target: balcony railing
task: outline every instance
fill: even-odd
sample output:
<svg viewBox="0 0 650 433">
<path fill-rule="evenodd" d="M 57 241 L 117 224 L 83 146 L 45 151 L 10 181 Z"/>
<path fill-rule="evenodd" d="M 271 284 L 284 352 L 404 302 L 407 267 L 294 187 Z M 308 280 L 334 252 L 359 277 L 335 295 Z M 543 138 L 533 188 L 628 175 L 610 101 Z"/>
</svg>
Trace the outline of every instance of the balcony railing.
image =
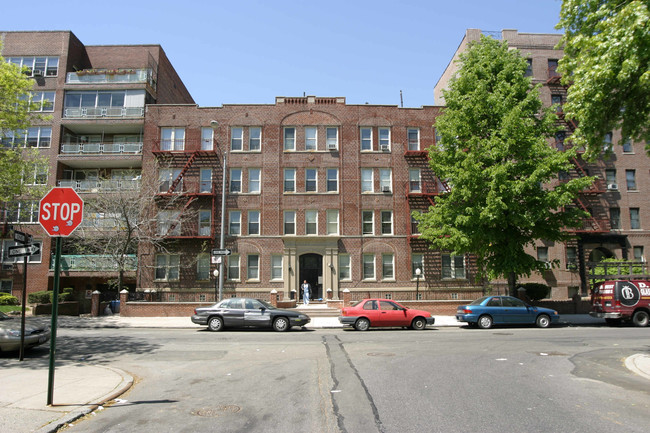
<svg viewBox="0 0 650 433">
<path fill-rule="evenodd" d="M 75 189 L 78 192 L 86 192 L 90 193 L 101 192 L 119 191 L 124 190 L 136 190 L 140 188 L 140 179 L 130 180 L 112 180 L 60 180 L 57 182 L 59 187 L 67 187 Z"/>
<path fill-rule="evenodd" d="M 151 69 L 118 69 L 116 70 L 96 70 L 72 72 L 67 74 L 66 79 L 66 84 L 98 84 L 129 83 L 147 83 L 151 81 Z"/>
<path fill-rule="evenodd" d="M 64 117 L 67 118 L 137 118 L 144 117 L 144 107 L 75 107 L 73 108 L 69 107 L 64 109 Z"/>
<path fill-rule="evenodd" d="M 64 271 L 84 271 L 107 272 L 118 272 L 118 267 L 113 258 L 107 255 L 61 255 L 61 269 Z M 127 255 L 125 269 L 127 271 L 137 271 L 137 257 L 134 253 L 133 255 Z M 52 257 L 50 264 L 50 270 L 54 270 L 54 258 Z"/>
<path fill-rule="evenodd" d="M 68 155 L 81 154 L 86 155 L 109 154 L 113 155 L 122 154 L 142 155 L 143 142 L 135 142 L 133 143 L 95 143 L 73 144 L 63 144 L 61 147 L 61 153 Z"/>
</svg>

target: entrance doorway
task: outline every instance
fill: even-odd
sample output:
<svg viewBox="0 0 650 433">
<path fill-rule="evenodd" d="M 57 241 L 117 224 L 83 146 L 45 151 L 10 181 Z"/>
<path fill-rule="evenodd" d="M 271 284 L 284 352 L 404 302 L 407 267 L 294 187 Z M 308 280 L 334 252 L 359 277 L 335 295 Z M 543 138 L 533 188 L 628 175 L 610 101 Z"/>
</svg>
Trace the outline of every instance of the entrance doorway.
<svg viewBox="0 0 650 433">
<path fill-rule="evenodd" d="M 323 263 L 322 255 L 316 254 L 303 254 L 299 259 L 299 284 L 300 286 L 305 279 L 312 287 L 311 299 L 318 299 L 323 297 L 322 286 L 322 261 Z"/>
</svg>

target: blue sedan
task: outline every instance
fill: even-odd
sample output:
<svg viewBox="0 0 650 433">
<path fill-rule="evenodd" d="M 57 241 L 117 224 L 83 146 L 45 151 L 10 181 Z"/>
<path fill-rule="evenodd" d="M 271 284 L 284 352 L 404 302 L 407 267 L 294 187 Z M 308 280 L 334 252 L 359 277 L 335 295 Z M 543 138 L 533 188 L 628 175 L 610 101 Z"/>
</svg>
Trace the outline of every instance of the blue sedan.
<svg viewBox="0 0 650 433">
<path fill-rule="evenodd" d="M 456 317 L 457 321 L 467 322 L 471 327 L 476 325 L 480 328 L 485 329 L 491 328 L 494 324 L 535 324 L 542 329 L 548 327 L 553 323 L 557 323 L 560 317 L 557 311 L 546 308 L 531 306 L 517 298 L 508 296 L 487 296 L 478 299 L 467 305 L 458 306 Z"/>
</svg>

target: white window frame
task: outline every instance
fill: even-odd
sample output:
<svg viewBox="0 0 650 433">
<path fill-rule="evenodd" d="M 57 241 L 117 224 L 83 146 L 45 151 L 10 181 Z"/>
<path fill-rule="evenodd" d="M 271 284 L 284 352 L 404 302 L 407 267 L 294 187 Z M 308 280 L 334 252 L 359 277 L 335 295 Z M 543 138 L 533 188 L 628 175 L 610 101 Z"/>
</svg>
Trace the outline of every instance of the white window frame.
<svg viewBox="0 0 650 433">
<path fill-rule="evenodd" d="M 392 192 L 392 170 L 389 168 L 379 168 L 379 174 L 380 192 Z"/>
<path fill-rule="evenodd" d="M 351 258 L 349 254 L 338 254 L 338 258 L 339 280 L 346 281 L 351 281 Z"/>
<path fill-rule="evenodd" d="M 158 235 L 163 236 L 180 236 L 181 234 L 180 210 L 159 210 L 157 217 Z"/>
<path fill-rule="evenodd" d="M 283 127 L 283 147 L 284 151 L 295 151 L 296 147 L 296 127 Z M 291 132 L 291 134 L 288 133 Z"/>
<path fill-rule="evenodd" d="M 201 150 L 210 151 L 214 149 L 214 129 L 210 127 L 201 127 Z"/>
<path fill-rule="evenodd" d="M 33 105 L 38 105 L 38 109 L 32 109 L 29 111 L 36 112 L 54 112 L 54 109 L 56 94 L 54 91 L 37 91 L 31 93 L 30 97 L 32 108 L 37 108 Z"/>
<path fill-rule="evenodd" d="M 361 188 L 361 193 L 374 193 L 374 168 L 361 168 L 360 178 Z"/>
<path fill-rule="evenodd" d="M 383 253 L 382 256 L 382 280 L 386 280 L 395 281 L 395 271 L 394 254 L 390 253 Z"/>
<path fill-rule="evenodd" d="M 453 279 L 466 279 L 467 272 L 466 265 L 465 257 L 461 255 L 443 254 L 441 257 L 441 267 L 442 279 L 446 280 Z M 458 269 L 462 269 L 462 275 L 458 275 Z M 459 261 L 463 266 L 458 266 Z M 448 262 L 448 266 L 444 263 L 447 261 Z M 447 273 L 446 273 L 445 269 L 448 269 Z"/>
<path fill-rule="evenodd" d="M 360 127 L 360 148 L 361 152 L 368 152 L 373 150 L 373 128 L 369 127 Z M 370 135 L 365 137 L 364 138 L 364 133 Z"/>
<path fill-rule="evenodd" d="M 411 253 L 411 278 L 416 281 L 417 277 L 416 269 L 420 269 L 421 273 L 419 278 L 424 280 L 424 255 L 420 253 Z"/>
<path fill-rule="evenodd" d="M 242 192 L 242 168 L 230 168 L 230 176 L 229 189 L 230 193 L 238 194 Z"/>
<path fill-rule="evenodd" d="M 179 281 L 180 277 L 180 254 L 156 254 L 155 257 L 154 281 Z M 164 276 L 158 278 L 159 270 L 163 270 Z"/>
<path fill-rule="evenodd" d="M 381 210 L 380 213 L 381 235 L 388 236 L 393 235 L 394 226 L 393 221 L 393 212 L 389 210 Z M 387 215 L 388 216 L 388 220 L 384 217 Z M 390 228 L 386 231 L 386 227 Z"/>
<path fill-rule="evenodd" d="M 296 234 L 296 210 L 284 210 L 283 213 L 283 234 L 292 236 Z"/>
<path fill-rule="evenodd" d="M 305 211 L 305 235 L 318 235 L 318 210 L 309 209 Z M 310 230 L 310 227 L 313 227 L 313 230 Z"/>
<path fill-rule="evenodd" d="M 378 141 L 379 147 L 378 151 L 383 151 L 385 147 L 389 152 L 391 149 L 391 129 L 388 127 L 382 127 L 378 129 L 378 135 L 379 139 Z"/>
<path fill-rule="evenodd" d="M 306 168 L 305 171 L 305 192 L 311 193 L 315 193 L 318 192 L 318 169 L 314 168 Z M 313 189 L 309 189 L 308 186 L 311 181 L 314 184 Z M 310 178 L 310 173 L 312 173 L 313 171 L 313 178 Z"/>
<path fill-rule="evenodd" d="M 161 133 L 160 150 L 165 151 L 181 151 L 185 149 L 185 128 L 181 127 L 161 127 Z"/>
<path fill-rule="evenodd" d="M 260 265 L 260 254 L 247 254 L 247 281 L 259 281 L 260 277 L 259 271 Z"/>
<path fill-rule="evenodd" d="M 212 182 L 212 168 L 200 168 L 200 188 L 199 193 L 211 193 L 213 189 Z"/>
<path fill-rule="evenodd" d="M 374 235 L 374 211 L 370 210 L 362 210 L 362 236 L 370 236 Z M 370 226 L 370 231 L 366 230 L 365 227 L 369 224 Z"/>
<path fill-rule="evenodd" d="M 210 255 L 206 253 L 201 253 L 197 255 L 196 280 L 199 281 L 209 281 L 210 277 Z"/>
<path fill-rule="evenodd" d="M 262 127 L 249 127 L 249 151 L 254 152 L 261 152 L 262 132 Z"/>
<path fill-rule="evenodd" d="M 419 128 L 407 128 L 407 132 L 408 150 L 411 151 L 420 151 L 420 132 Z M 411 135 L 414 132 L 416 136 L 415 140 L 412 140 Z"/>
<path fill-rule="evenodd" d="M 327 173 L 327 192 L 332 193 L 338 193 L 339 191 L 339 172 L 338 168 L 327 168 L 326 175 Z M 330 187 L 330 183 L 334 183 L 336 188 L 335 189 L 331 189 Z"/>
<path fill-rule="evenodd" d="M 296 193 L 296 168 L 285 168 L 283 171 L 283 193 Z"/>
<path fill-rule="evenodd" d="M 247 225 L 247 234 L 250 236 L 259 236 L 261 231 L 260 216 L 260 210 L 249 210 L 247 214 L 248 218 Z M 252 227 L 253 229 L 255 224 L 257 227 L 257 231 L 255 234 L 255 230 L 251 230 Z"/>
<path fill-rule="evenodd" d="M 231 281 L 240 281 L 241 276 L 240 275 L 240 254 L 232 254 L 227 257 L 227 279 Z"/>
<path fill-rule="evenodd" d="M 339 209 L 329 209 L 326 211 L 327 227 L 327 235 L 339 235 Z"/>
<path fill-rule="evenodd" d="M 418 193 L 422 191 L 421 170 L 417 168 L 409 168 L 409 192 L 413 192 Z"/>
<path fill-rule="evenodd" d="M 326 148 L 329 150 L 338 150 L 339 144 L 339 127 L 326 127 Z"/>
<path fill-rule="evenodd" d="M 318 139 L 318 128 L 314 126 L 307 126 L 304 128 L 305 138 L 305 151 L 316 151 L 318 147 L 317 145 Z"/>
<path fill-rule="evenodd" d="M 376 281 L 375 258 L 374 254 L 362 254 L 362 280 L 367 281 Z M 370 272 L 367 272 L 367 269 L 371 271 L 372 275 L 370 275 Z"/>
<path fill-rule="evenodd" d="M 229 211 L 228 226 L 228 233 L 232 236 L 241 236 L 241 210 L 233 210 Z"/>
<path fill-rule="evenodd" d="M 271 255 L 271 281 L 283 281 L 283 255 Z"/>
<path fill-rule="evenodd" d="M 210 236 L 211 234 L 212 214 L 211 210 L 207 209 L 201 209 L 198 213 L 198 236 Z"/>
<path fill-rule="evenodd" d="M 233 152 L 239 152 L 243 151 L 244 131 L 244 127 L 231 127 L 230 130 L 231 135 L 230 146 L 230 150 Z"/>
<path fill-rule="evenodd" d="M 261 168 L 248 168 L 248 174 L 249 179 L 248 182 L 248 194 L 261 194 Z"/>
</svg>

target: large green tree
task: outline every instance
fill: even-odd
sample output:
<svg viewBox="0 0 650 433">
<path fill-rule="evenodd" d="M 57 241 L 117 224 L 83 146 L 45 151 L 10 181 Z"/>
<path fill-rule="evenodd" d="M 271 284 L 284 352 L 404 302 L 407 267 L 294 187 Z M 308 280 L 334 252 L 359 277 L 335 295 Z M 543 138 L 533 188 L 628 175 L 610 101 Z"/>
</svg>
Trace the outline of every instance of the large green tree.
<svg viewBox="0 0 650 433">
<path fill-rule="evenodd" d="M 4 58 L 0 55 L 0 141 L 17 132 L 23 131 L 30 126 L 33 117 L 30 113 L 30 92 L 33 86 L 33 80 L 29 78 L 15 65 L 6 62 Z M 42 165 L 42 161 L 38 158 L 37 152 L 24 151 L 23 149 L 0 146 L 0 202 L 7 202 L 12 200 L 16 197 L 25 193 L 25 188 L 22 182 L 23 174 L 30 171 L 34 171 L 35 164 Z"/>
<path fill-rule="evenodd" d="M 575 120 L 578 126 L 571 138 L 574 143 L 585 148 L 589 156 L 594 157 L 601 151 L 605 135 L 615 129 L 621 129 L 623 139 L 650 140 L 650 2 L 646 0 L 563 0 L 558 29 L 564 29 L 565 33 L 560 44 L 566 54 L 559 62 L 559 71 L 563 76 L 563 83 L 569 85 L 567 101 L 563 108 L 567 116 Z M 650 153 L 650 144 L 645 148 Z"/>
<path fill-rule="evenodd" d="M 593 178 L 579 178 L 561 182 L 557 180 L 558 173 L 571 170 L 575 150 L 559 151 L 549 146 L 547 139 L 556 132 L 556 117 L 549 108 L 543 108 L 537 87 L 532 87 L 530 78 L 524 77 L 527 63 L 517 50 L 510 50 L 506 43 L 483 36 L 480 41 L 469 44 L 467 51 L 461 54 L 458 74 L 450 81 L 449 89 L 443 92 L 447 106 L 435 122 L 440 142 L 429 150 L 430 166 L 439 179 L 447 181 L 450 191 L 437 197 L 435 205 L 422 215 L 413 214 L 420 223 L 421 237 L 430 242 L 433 248 L 476 255 L 479 271 L 488 278 L 508 278 L 512 292 L 518 275 L 530 275 L 533 270 L 543 270 L 544 265 L 524 250 L 537 240 L 558 241 L 569 238 L 566 228 L 580 225 L 585 213 L 571 205 L 577 193 L 592 182 Z"/>
</svg>

